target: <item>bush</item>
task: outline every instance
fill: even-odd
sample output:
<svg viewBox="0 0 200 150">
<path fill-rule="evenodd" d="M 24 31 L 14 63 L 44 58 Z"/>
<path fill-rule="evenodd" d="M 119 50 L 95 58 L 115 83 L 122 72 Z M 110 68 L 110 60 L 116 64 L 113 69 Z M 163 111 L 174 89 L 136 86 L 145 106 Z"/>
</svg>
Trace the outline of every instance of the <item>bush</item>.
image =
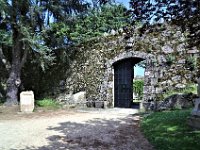
<svg viewBox="0 0 200 150">
<path fill-rule="evenodd" d="M 53 108 L 59 108 L 61 105 L 56 101 L 55 100 L 46 98 L 47 99 L 37 100 L 36 101 L 36 106 L 40 107 Z"/>
<path fill-rule="evenodd" d="M 200 135 L 200 131 L 194 131 L 186 124 L 187 120 L 187 118 L 190 114 L 191 110 L 177 110 L 175 111 L 157 112 L 143 118 L 141 122 L 141 127 L 143 132 L 148 139 L 154 146 L 156 150 L 198 150 L 200 146 L 200 141 L 199 143 Z"/>
<path fill-rule="evenodd" d="M 5 100 L 6 99 L 0 98 L 0 106 L 4 104 Z"/>
</svg>

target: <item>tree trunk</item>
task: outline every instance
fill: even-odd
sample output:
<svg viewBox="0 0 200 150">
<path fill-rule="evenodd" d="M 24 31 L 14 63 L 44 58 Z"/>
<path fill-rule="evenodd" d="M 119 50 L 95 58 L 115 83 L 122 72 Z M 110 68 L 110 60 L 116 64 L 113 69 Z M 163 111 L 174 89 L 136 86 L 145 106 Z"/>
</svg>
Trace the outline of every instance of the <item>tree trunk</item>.
<svg viewBox="0 0 200 150">
<path fill-rule="evenodd" d="M 20 76 L 21 70 L 17 69 L 16 67 L 12 67 L 11 70 L 10 75 L 9 73 L 9 77 L 7 81 L 7 85 L 6 100 L 5 105 L 8 106 L 17 105 L 18 103 L 18 89 L 20 85 L 21 81 Z"/>
<path fill-rule="evenodd" d="M 20 2 L 16 1 L 12 1 L 12 13 L 11 17 L 12 37 L 13 44 L 12 51 L 12 57 L 11 66 L 9 70 L 9 77 L 7 81 L 6 101 L 5 104 L 5 105 L 10 106 L 19 104 L 18 103 L 18 96 L 19 88 L 21 84 L 21 74 L 22 68 L 26 60 L 28 50 L 25 50 L 25 45 L 23 48 L 23 40 L 22 40 L 24 36 L 23 35 L 22 30 L 20 30 L 23 25 L 21 21 L 24 19 L 25 15 L 23 10 L 19 4 Z"/>
<path fill-rule="evenodd" d="M 21 84 L 21 77 L 22 59 L 22 43 L 20 41 L 20 33 L 16 30 L 18 29 L 14 29 L 13 32 L 13 44 L 12 55 L 12 59 L 11 68 L 9 73 L 9 77 L 7 81 L 6 101 L 4 105 L 9 106 L 17 105 L 18 103 L 18 95 L 19 87 Z"/>
</svg>

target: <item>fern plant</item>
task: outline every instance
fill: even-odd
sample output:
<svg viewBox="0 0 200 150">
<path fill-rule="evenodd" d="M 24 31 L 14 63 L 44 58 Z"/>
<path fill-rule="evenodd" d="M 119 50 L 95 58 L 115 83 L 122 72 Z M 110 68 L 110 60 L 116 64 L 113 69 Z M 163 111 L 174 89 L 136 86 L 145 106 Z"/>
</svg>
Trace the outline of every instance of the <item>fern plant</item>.
<svg viewBox="0 0 200 150">
<path fill-rule="evenodd" d="M 169 66 L 171 66 L 175 60 L 175 56 L 171 55 L 173 54 L 168 54 L 166 58 L 166 64 Z"/>
</svg>

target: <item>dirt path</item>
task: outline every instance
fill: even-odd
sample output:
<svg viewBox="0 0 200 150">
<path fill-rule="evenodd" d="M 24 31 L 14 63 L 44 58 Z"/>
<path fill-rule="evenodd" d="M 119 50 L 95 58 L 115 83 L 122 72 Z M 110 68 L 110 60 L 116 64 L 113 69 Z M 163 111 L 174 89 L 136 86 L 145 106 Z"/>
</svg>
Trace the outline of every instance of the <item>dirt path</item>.
<svg viewBox="0 0 200 150">
<path fill-rule="evenodd" d="M 139 116 L 132 114 L 135 112 L 119 109 L 106 110 L 74 111 L 61 111 L 42 113 L 36 113 L 24 115 L 22 114 L 17 114 L 13 115 L 9 114 L 7 116 L 0 113 L 0 149 L 3 150 L 28 150 L 74 150 L 140 150 L 152 150 L 152 146 L 148 142 L 143 136 L 139 130 L 138 126 Z"/>
</svg>

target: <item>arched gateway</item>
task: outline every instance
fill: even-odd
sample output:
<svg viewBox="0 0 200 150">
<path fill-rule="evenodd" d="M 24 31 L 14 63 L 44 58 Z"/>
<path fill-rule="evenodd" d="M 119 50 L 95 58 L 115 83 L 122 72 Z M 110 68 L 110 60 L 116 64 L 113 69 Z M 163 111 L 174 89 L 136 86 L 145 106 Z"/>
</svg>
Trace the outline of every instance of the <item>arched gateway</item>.
<svg viewBox="0 0 200 150">
<path fill-rule="evenodd" d="M 107 61 L 106 65 L 106 69 L 104 77 L 104 81 L 101 87 L 100 94 L 101 92 L 101 99 L 106 103 L 105 106 L 111 107 L 115 107 L 130 108 L 131 106 L 131 101 L 133 97 L 133 89 L 132 89 L 134 74 L 133 70 L 133 66 L 141 61 L 144 61 L 145 65 L 144 84 L 144 95 L 142 103 L 144 104 L 155 97 L 155 89 L 154 85 L 156 85 L 157 80 L 155 75 L 157 70 L 155 69 L 154 64 L 155 58 L 152 54 L 148 54 L 143 52 L 135 51 L 131 51 L 129 52 L 124 52 L 120 54 L 113 59 Z"/>
<path fill-rule="evenodd" d="M 86 93 L 83 97 L 88 105 L 91 107 L 130 107 L 130 99 L 132 99 L 132 92 L 133 66 L 140 61 L 143 60 L 145 64 L 144 83 L 144 90 L 142 103 L 145 109 L 149 109 L 150 103 L 152 101 L 158 101 L 163 99 L 163 95 L 168 91 L 176 89 L 182 89 L 192 82 L 194 82 L 196 77 L 195 62 L 197 55 L 199 58 L 199 52 L 196 48 L 190 49 L 187 48 L 187 43 L 184 42 L 184 34 L 173 27 L 166 25 L 164 31 L 163 27 L 159 32 L 148 33 L 142 36 L 136 31 L 130 34 L 125 32 L 94 39 L 73 49 L 68 51 L 74 52 L 72 61 L 66 71 L 65 87 L 64 92 L 60 93 L 57 99 L 63 101 L 67 104 L 72 105 L 70 104 L 76 105 L 83 102 L 82 101 L 73 99 L 73 94 L 82 93 Z"/>
</svg>

